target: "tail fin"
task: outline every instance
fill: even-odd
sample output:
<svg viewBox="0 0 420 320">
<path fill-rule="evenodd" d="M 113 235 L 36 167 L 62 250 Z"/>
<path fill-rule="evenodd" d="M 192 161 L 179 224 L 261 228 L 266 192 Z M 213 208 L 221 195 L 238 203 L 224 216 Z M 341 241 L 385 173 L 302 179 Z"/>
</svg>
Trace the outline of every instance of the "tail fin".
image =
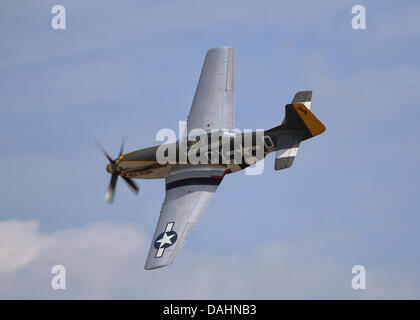
<svg viewBox="0 0 420 320">
<path fill-rule="evenodd" d="M 286 105 L 286 111 L 285 118 L 284 122 L 282 126 L 284 130 L 300 131 L 302 133 L 302 137 L 301 141 L 311 138 L 320 134 L 324 132 L 326 128 L 308 108 L 302 103 L 294 103 Z"/>
<path fill-rule="evenodd" d="M 313 114 L 310 110 L 312 91 L 301 91 L 296 94 L 291 104 L 286 105 L 285 110 L 285 117 L 281 126 L 273 129 L 278 131 L 277 140 L 275 166 L 275 170 L 279 170 L 288 168 L 292 165 L 300 146 L 300 142 L 325 132 L 325 127 Z"/>
</svg>

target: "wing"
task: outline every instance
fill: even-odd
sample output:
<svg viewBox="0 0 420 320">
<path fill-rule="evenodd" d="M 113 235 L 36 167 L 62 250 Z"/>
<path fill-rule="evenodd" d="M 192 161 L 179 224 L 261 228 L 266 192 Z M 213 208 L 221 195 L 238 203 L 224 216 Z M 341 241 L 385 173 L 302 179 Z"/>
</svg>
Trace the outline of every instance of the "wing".
<svg viewBox="0 0 420 320">
<path fill-rule="evenodd" d="M 204 63 L 187 122 L 188 133 L 193 129 L 203 129 L 207 130 L 214 129 L 234 129 L 234 47 L 218 47 L 208 51 Z"/>
<path fill-rule="evenodd" d="M 197 169 L 182 169 L 172 173 L 166 177 L 166 195 L 162 207 L 158 223 L 154 234 L 153 239 L 145 266 L 145 269 L 154 269 L 171 264 L 183 246 L 202 213 L 213 196 L 225 173 L 225 169 L 211 168 L 199 168 Z"/>
</svg>

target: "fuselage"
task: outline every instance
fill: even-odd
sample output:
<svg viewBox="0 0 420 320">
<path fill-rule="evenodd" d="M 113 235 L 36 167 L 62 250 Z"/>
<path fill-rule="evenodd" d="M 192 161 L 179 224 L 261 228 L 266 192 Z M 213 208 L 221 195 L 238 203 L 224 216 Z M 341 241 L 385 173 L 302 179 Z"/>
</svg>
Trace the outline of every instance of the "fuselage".
<svg viewBox="0 0 420 320">
<path fill-rule="evenodd" d="M 116 169 L 121 176 L 138 179 L 157 179 L 164 178 L 179 166 L 213 167 L 224 168 L 226 174 L 240 171 L 261 160 L 268 154 L 276 150 L 276 145 L 278 137 L 277 127 L 266 131 L 255 131 L 236 134 L 228 137 L 206 135 L 206 144 L 196 145 L 197 141 L 186 141 L 184 147 L 179 141 L 175 143 L 169 144 L 159 145 L 126 153 L 115 159 Z M 174 151 L 174 157 L 166 163 L 159 158 L 159 148 Z M 191 151 L 194 155 L 198 155 L 205 150 L 205 161 L 192 161 L 198 159 L 191 159 Z M 112 167 L 108 164 L 107 171 L 112 174 Z"/>
</svg>

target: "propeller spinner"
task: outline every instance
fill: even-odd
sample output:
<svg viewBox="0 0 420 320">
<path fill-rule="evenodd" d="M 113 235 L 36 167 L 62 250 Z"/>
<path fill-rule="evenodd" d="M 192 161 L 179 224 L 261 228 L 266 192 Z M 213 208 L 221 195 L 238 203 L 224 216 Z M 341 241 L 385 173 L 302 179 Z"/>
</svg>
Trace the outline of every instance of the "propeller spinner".
<svg viewBox="0 0 420 320">
<path fill-rule="evenodd" d="M 109 163 L 106 168 L 106 171 L 110 173 L 111 177 L 109 186 L 105 196 L 106 201 L 111 204 L 113 202 L 115 191 L 117 180 L 121 173 L 121 171 L 116 162 L 116 160 L 113 160 L 101 145 L 97 144 L 98 146 L 104 154 L 107 159 L 108 159 Z M 121 176 L 128 185 L 133 192 L 137 194 L 139 192 L 139 188 L 135 182 L 131 179 L 125 176 Z M 117 159 L 123 154 L 124 142 L 122 142 L 121 145 L 119 155 Z"/>
</svg>

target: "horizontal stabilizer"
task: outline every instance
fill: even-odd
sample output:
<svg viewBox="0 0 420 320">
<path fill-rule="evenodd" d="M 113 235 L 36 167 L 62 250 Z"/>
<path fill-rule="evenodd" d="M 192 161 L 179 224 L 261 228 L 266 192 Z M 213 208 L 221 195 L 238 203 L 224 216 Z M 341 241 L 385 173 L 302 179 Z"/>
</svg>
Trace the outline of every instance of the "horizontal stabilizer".
<svg viewBox="0 0 420 320">
<path fill-rule="evenodd" d="M 296 135 L 288 133 L 286 134 L 279 134 L 277 138 L 277 147 L 275 159 L 275 170 L 279 170 L 284 169 L 291 167 L 296 156 L 298 151 L 301 138 L 301 135 L 297 134 Z"/>
<path fill-rule="evenodd" d="M 301 92 L 297 92 L 294 97 L 292 103 L 303 103 L 309 110 L 311 106 L 312 92 L 313 91 L 299 91 Z"/>
</svg>

